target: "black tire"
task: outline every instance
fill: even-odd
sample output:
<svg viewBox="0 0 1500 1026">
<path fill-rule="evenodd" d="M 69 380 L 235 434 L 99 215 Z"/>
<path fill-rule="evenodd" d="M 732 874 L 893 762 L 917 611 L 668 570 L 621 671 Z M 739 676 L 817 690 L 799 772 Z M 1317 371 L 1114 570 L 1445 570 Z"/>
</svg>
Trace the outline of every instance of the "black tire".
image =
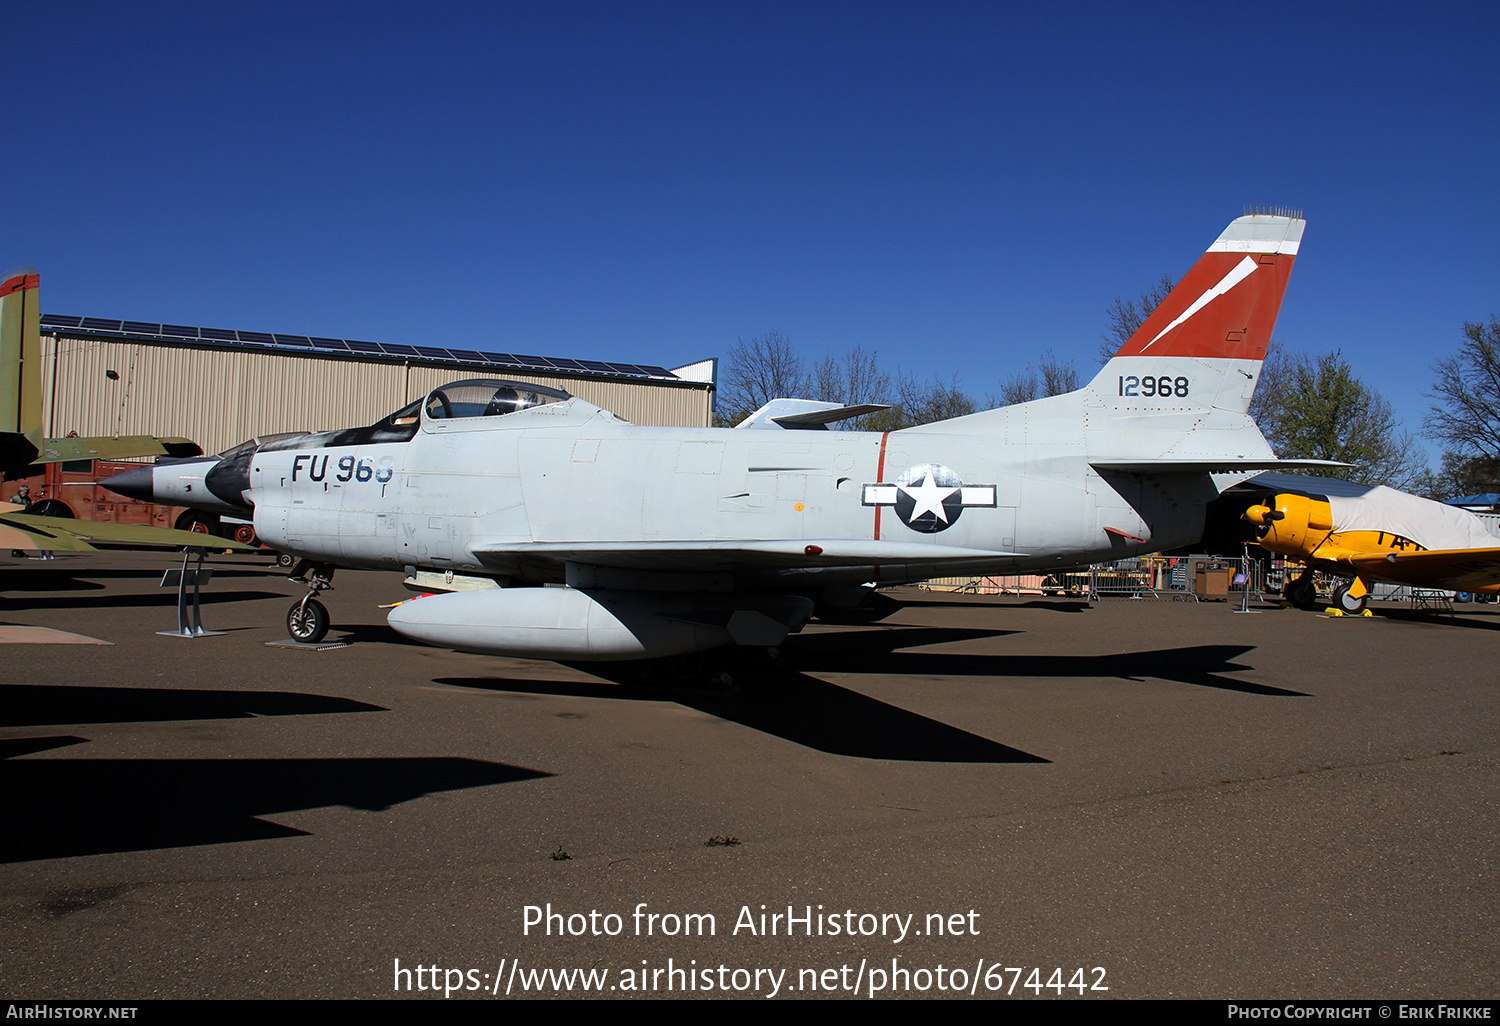
<svg viewBox="0 0 1500 1026">
<path fill-rule="evenodd" d="M 296 557 L 287 553 L 276 553 L 275 561 L 275 565 L 279 568 L 290 570 L 296 565 Z"/>
<path fill-rule="evenodd" d="M 1316 587 L 1311 577 L 1299 577 L 1286 586 L 1284 594 L 1287 600 L 1295 607 L 1301 609 L 1311 609 L 1315 607 L 1317 598 L 1317 592 Z"/>
<path fill-rule="evenodd" d="M 304 602 L 298 602 L 291 607 L 287 616 L 287 628 L 290 638 L 300 643 L 311 644 L 321 641 L 327 634 L 330 624 L 329 614 L 325 606 L 316 599 L 309 599 Z"/>
<path fill-rule="evenodd" d="M 1335 590 L 1332 597 L 1334 606 L 1349 615 L 1357 615 L 1365 609 L 1368 599 L 1368 594 L 1360 596 L 1356 598 L 1350 595 L 1350 589 L 1352 585 L 1343 585 Z"/>
<path fill-rule="evenodd" d="M 25 512 L 30 515 L 63 519 L 76 519 L 73 511 L 64 503 L 55 499 L 46 499 L 29 507 Z"/>
<path fill-rule="evenodd" d="M 218 536 L 219 521 L 217 516 L 198 513 L 190 511 L 179 516 L 175 525 L 176 529 L 212 536 Z"/>
</svg>

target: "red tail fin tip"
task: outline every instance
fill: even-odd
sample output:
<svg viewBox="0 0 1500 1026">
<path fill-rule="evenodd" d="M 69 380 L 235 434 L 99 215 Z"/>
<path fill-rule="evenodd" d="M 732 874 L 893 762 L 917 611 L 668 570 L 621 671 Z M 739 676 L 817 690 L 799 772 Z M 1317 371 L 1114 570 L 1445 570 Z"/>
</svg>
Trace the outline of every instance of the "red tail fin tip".
<svg viewBox="0 0 1500 1026">
<path fill-rule="evenodd" d="M 1306 223 L 1302 218 L 1266 215 L 1251 215 L 1234 220 L 1122 348 L 1118 356 L 1180 356 L 1203 358 L 1263 360 Z"/>
</svg>

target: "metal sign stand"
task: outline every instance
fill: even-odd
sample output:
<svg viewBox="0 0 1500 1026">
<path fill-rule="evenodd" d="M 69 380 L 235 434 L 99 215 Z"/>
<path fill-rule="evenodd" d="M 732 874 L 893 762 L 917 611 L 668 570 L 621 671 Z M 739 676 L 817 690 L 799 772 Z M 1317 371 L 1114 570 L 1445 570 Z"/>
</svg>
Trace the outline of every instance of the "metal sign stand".
<svg viewBox="0 0 1500 1026">
<path fill-rule="evenodd" d="M 1243 584 L 1240 608 L 1234 612 L 1243 613 L 1257 613 L 1261 611 L 1249 609 L 1249 597 L 1252 577 L 1251 562 L 1248 550 L 1250 545 L 1246 544 L 1244 548 L 1244 554 L 1241 565 L 1241 573 L 1244 579 Z"/>
<path fill-rule="evenodd" d="M 179 570 L 169 570 L 165 572 L 160 587 L 178 587 L 178 629 L 174 631 L 157 631 L 158 635 L 191 638 L 222 635 L 227 632 L 207 631 L 202 627 L 199 601 L 200 587 L 211 579 L 214 570 L 202 568 L 206 549 L 201 547 L 190 547 L 184 550 L 183 567 Z M 190 582 L 193 588 L 192 619 L 190 625 L 187 613 L 187 588 Z M 197 565 L 193 570 L 188 570 L 188 560 L 194 552 L 197 556 Z"/>
</svg>

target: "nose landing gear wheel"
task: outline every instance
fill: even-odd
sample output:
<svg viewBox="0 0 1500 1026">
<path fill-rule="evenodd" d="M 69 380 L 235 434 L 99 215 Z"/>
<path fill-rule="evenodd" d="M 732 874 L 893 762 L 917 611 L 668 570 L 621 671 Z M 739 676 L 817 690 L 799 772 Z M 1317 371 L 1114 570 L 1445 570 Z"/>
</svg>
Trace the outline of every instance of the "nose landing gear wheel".
<svg viewBox="0 0 1500 1026">
<path fill-rule="evenodd" d="M 319 601 L 309 597 L 293 605 L 287 615 L 287 630 L 292 639 L 300 643 L 311 644 L 322 640 L 326 635 L 330 625 L 330 618 L 326 607 Z"/>
</svg>

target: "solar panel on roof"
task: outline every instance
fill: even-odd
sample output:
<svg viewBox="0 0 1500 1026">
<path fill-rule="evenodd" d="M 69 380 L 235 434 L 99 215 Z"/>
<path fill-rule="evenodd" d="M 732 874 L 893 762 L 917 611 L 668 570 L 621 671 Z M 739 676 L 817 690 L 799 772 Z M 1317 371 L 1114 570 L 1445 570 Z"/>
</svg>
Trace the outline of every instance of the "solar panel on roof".
<svg viewBox="0 0 1500 1026">
<path fill-rule="evenodd" d="M 675 374 L 660 366 L 544 357 L 532 355 L 449 349 L 444 347 L 397 344 L 210 328 L 60 315 L 42 315 L 42 323 L 53 329 L 75 328 L 79 330 L 213 341 L 271 348 L 320 349 L 338 353 L 349 352 L 370 356 L 403 359 L 417 357 L 435 362 L 467 364 L 527 371 L 587 373 L 677 380 Z"/>
</svg>

